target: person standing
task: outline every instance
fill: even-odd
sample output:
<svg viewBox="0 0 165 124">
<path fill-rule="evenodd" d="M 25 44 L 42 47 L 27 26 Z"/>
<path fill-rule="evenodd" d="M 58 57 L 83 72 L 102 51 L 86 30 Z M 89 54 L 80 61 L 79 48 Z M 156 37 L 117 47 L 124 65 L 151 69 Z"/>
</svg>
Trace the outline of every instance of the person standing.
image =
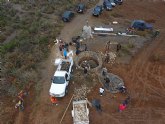
<svg viewBox="0 0 165 124">
<path fill-rule="evenodd" d="M 121 112 L 125 110 L 126 108 L 126 104 L 123 104 L 123 103 L 119 105 L 119 112 Z"/>
<path fill-rule="evenodd" d="M 96 110 L 101 112 L 102 111 L 101 104 L 99 99 L 94 99 L 93 101 L 92 99 L 92 104 L 96 109 Z"/>
<path fill-rule="evenodd" d="M 18 104 L 17 102 L 15 106 L 16 110 L 18 107 L 20 111 L 23 111 L 24 109 L 23 100 L 20 99 L 18 102 Z"/>
<path fill-rule="evenodd" d="M 109 62 L 110 58 L 108 53 L 106 53 L 105 56 L 105 60 L 104 60 L 107 64 Z"/>
<path fill-rule="evenodd" d="M 58 105 L 58 101 L 57 100 L 54 96 L 50 96 L 50 98 L 52 105 Z"/>
<path fill-rule="evenodd" d="M 67 43 L 65 43 L 64 47 L 68 52 L 69 50 L 69 44 Z"/>
<path fill-rule="evenodd" d="M 119 86 L 119 91 L 122 93 L 126 93 L 126 87 L 125 86 L 121 86 L 120 88 Z"/>
<path fill-rule="evenodd" d="M 85 51 L 87 51 L 87 45 L 85 43 Z"/>
<path fill-rule="evenodd" d="M 102 75 L 105 76 L 107 75 L 107 70 L 105 66 L 102 70 Z"/>
<path fill-rule="evenodd" d="M 60 43 L 59 48 L 60 53 L 62 56 L 62 51 L 63 49 L 61 44 Z"/>
<path fill-rule="evenodd" d="M 66 60 L 67 58 L 67 50 L 65 48 L 63 54 L 65 58 Z"/>
<path fill-rule="evenodd" d="M 105 91 L 103 87 L 99 88 L 100 97 L 101 96 L 102 96 L 104 92 Z"/>
<path fill-rule="evenodd" d="M 84 73 L 86 77 L 88 72 L 87 67 L 86 66 L 85 68 L 84 66 Z"/>
<path fill-rule="evenodd" d="M 105 49 L 105 51 L 109 51 L 110 49 L 110 42 L 109 40 L 106 44 Z"/>
<path fill-rule="evenodd" d="M 109 88 L 109 86 L 110 80 L 108 76 L 106 76 L 105 80 L 104 78 L 105 82 L 105 86 L 107 87 L 108 90 Z"/>
<path fill-rule="evenodd" d="M 124 104 L 127 106 L 130 100 L 130 96 L 129 96 L 123 101 L 123 105 Z"/>
<path fill-rule="evenodd" d="M 121 48 L 121 44 L 119 43 L 118 42 L 116 52 L 120 52 L 119 51 Z"/>
<path fill-rule="evenodd" d="M 76 48 L 76 50 L 75 54 L 78 55 L 79 55 L 81 51 L 80 50 Z"/>
</svg>

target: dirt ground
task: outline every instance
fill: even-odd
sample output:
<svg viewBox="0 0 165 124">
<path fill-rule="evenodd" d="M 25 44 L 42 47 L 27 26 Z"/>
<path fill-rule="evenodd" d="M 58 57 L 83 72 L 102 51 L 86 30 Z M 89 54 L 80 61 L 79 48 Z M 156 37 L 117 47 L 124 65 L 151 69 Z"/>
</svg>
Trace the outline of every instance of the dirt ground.
<svg viewBox="0 0 165 124">
<path fill-rule="evenodd" d="M 132 0 L 126 0 L 123 5 L 115 7 L 112 12 L 119 14 L 123 16 L 119 18 L 112 18 L 118 21 L 124 23 L 122 20 L 131 20 L 138 19 L 151 20 L 155 20 L 154 27 L 160 29 L 160 36 L 152 40 L 143 38 L 134 40 L 136 41 L 140 40 L 137 46 L 137 50 L 135 55 L 127 60 L 127 64 L 121 62 L 121 60 L 119 64 L 118 62 L 112 66 L 105 64 L 109 71 L 119 76 L 123 79 L 131 97 L 131 101 L 126 110 L 121 113 L 117 112 L 118 105 L 124 100 L 126 96 L 122 94 L 111 94 L 107 92 L 104 96 L 100 97 L 98 93 L 98 90 L 102 83 L 96 83 L 96 84 L 88 95 L 90 101 L 96 98 L 100 99 L 103 111 L 102 113 L 98 113 L 95 109 L 89 107 L 90 111 L 89 117 L 90 119 L 90 124 L 106 124 L 110 123 L 115 124 L 134 124 L 138 123 L 143 124 L 161 124 L 165 123 L 165 66 L 165 41 L 164 43 L 165 23 L 164 24 L 165 16 L 164 14 L 165 10 L 165 2 L 157 1 L 144 1 L 134 0 L 138 2 L 132 2 Z M 49 99 L 49 90 L 51 81 L 50 80 L 53 74 L 55 69 L 52 61 L 59 55 L 57 46 L 52 46 L 52 51 L 48 59 L 41 64 L 41 74 L 43 78 L 40 80 L 42 87 L 42 91 L 39 97 L 34 104 L 26 107 L 24 112 L 20 112 L 17 116 L 15 120 L 15 124 L 59 124 L 62 116 L 67 106 L 72 95 L 75 84 L 70 83 L 69 94 L 63 98 L 59 100 L 59 106 L 52 106 Z M 100 21 L 102 17 L 97 18 L 91 17 L 91 10 L 88 10 L 85 14 L 77 15 L 71 22 L 67 23 L 62 31 L 60 36 L 66 41 L 70 41 L 72 36 L 74 36 L 80 33 L 86 19 L 88 19 L 90 25 L 94 25 L 101 24 Z M 88 44 L 88 48 L 92 50 L 98 50 L 102 51 L 104 46 L 108 39 L 117 41 L 122 42 L 122 40 L 127 41 L 127 38 L 101 37 L 94 37 L 94 39 L 90 40 Z M 73 122 L 71 115 L 72 106 L 71 104 L 62 123 L 65 124 L 72 124 Z M 143 49 L 138 47 L 144 44 Z M 154 59 L 156 55 L 157 59 Z"/>
</svg>

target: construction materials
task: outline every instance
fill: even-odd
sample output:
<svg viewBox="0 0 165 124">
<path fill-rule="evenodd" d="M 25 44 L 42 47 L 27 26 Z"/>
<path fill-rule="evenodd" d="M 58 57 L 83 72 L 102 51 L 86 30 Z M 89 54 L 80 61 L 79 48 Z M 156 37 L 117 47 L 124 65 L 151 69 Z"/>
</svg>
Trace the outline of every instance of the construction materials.
<svg viewBox="0 0 165 124">
<path fill-rule="evenodd" d="M 87 101 L 85 100 L 82 100 L 78 101 L 73 101 L 73 107 L 72 114 L 73 120 L 73 124 L 89 124 L 89 115 L 88 117 L 89 113 L 89 109 L 87 107 Z"/>
<path fill-rule="evenodd" d="M 91 92 L 90 91 L 90 90 L 86 85 L 82 85 L 81 87 L 77 89 L 77 87 L 74 91 L 74 101 L 76 101 L 83 100 L 87 98 L 87 93 Z"/>
<path fill-rule="evenodd" d="M 140 35 L 132 35 L 125 33 L 118 32 L 117 35 L 122 36 L 135 37 Z"/>
</svg>

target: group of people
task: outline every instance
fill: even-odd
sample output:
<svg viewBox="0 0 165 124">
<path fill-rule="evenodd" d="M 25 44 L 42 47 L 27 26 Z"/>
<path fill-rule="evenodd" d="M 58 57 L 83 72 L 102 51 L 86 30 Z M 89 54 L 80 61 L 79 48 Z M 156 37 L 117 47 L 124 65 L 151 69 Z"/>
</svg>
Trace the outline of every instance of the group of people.
<svg viewBox="0 0 165 124">
<path fill-rule="evenodd" d="M 87 51 L 87 45 L 85 44 L 81 44 L 81 46 L 79 42 L 77 42 L 76 45 L 76 52 L 75 52 L 77 56 L 78 54 L 79 56 L 80 52 L 85 51 Z M 80 45 L 81 47 L 82 49 L 80 49 Z M 83 47 L 84 47 L 85 48 L 83 48 Z"/>
<path fill-rule="evenodd" d="M 69 50 L 69 44 L 64 42 L 61 40 L 59 40 L 59 50 L 61 54 L 61 55 L 65 57 L 66 60 L 67 57 L 67 53 Z"/>
<path fill-rule="evenodd" d="M 68 43 L 70 44 L 63 42 L 65 41 L 59 40 L 58 39 L 59 46 L 59 50 L 61 54 L 61 55 L 65 57 L 66 60 L 67 56 L 67 52 L 69 51 L 69 45 L 73 44 L 72 43 Z M 87 51 L 87 44 L 83 44 L 78 41 L 76 41 L 74 42 L 75 46 L 76 49 L 75 54 L 78 55 L 83 51 Z"/>
<path fill-rule="evenodd" d="M 18 103 L 16 103 L 15 108 L 19 108 L 20 111 L 23 111 L 24 109 L 24 104 L 23 106 L 24 98 L 24 97 L 28 95 L 28 92 L 22 90 L 18 93 L 17 98 L 18 96 Z"/>
<path fill-rule="evenodd" d="M 125 110 L 130 100 L 130 99 L 129 95 L 119 106 L 119 112 L 121 112 Z"/>
<path fill-rule="evenodd" d="M 106 78 L 103 79 L 105 80 L 105 84 L 104 85 L 106 89 L 109 89 L 109 85 L 110 81 L 109 76 L 107 74 L 107 70 L 108 69 L 104 68 L 102 70 L 102 76 Z M 129 95 L 121 104 L 120 103 L 118 108 L 119 112 L 121 112 L 126 109 L 127 106 L 130 100 L 130 99 Z M 117 88 L 118 89 L 120 93 L 127 93 L 126 87 L 123 85 Z M 99 95 L 102 96 L 103 96 L 105 91 L 104 87 L 100 87 L 99 90 Z M 95 105 L 96 109 L 98 109 L 97 105 L 96 107 Z M 101 109 L 101 104 L 100 107 Z"/>
<path fill-rule="evenodd" d="M 129 95 L 121 104 L 120 103 L 118 108 L 119 112 L 121 112 L 125 110 L 130 100 L 130 99 Z M 103 95 L 105 91 L 105 90 L 102 86 L 100 89 L 99 87 L 99 92 L 100 96 L 104 96 Z M 96 109 L 97 110 L 101 110 L 102 111 L 100 102 L 97 102 L 99 103 L 95 105 Z M 123 90 L 123 89 L 122 88 L 122 90 Z"/>
</svg>

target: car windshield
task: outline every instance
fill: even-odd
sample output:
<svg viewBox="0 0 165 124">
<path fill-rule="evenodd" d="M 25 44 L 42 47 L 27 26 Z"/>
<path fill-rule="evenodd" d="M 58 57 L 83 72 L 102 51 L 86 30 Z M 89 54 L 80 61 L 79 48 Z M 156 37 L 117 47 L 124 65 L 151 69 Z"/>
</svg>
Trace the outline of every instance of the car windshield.
<svg viewBox="0 0 165 124">
<path fill-rule="evenodd" d="M 84 7 L 84 5 L 83 4 L 79 4 L 78 8 L 81 9 L 85 8 Z"/>
<path fill-rule="evenodd" d="M 106 3 L 107 6 L 111 6 L 111 3 L 109 2 Z"/>
<path fill-rule="evenodd" d="M 63 15 L 63 17 L 67 17 L 65 18 L 69 17 L 70 13 L 71 12 L 65 12 Z"/>
<path fill-rule="evenodd" d="M 60 76 L 54 76 L 53 81 L 53 83 L 58 84 L 64 84 L 65 82 L 65 78 Z"/>
<path fill-rule="evenodd" d="M 97 11 L 100 11 L 100 7 L 97 7 L 93 10 Z"/>
</svg>

